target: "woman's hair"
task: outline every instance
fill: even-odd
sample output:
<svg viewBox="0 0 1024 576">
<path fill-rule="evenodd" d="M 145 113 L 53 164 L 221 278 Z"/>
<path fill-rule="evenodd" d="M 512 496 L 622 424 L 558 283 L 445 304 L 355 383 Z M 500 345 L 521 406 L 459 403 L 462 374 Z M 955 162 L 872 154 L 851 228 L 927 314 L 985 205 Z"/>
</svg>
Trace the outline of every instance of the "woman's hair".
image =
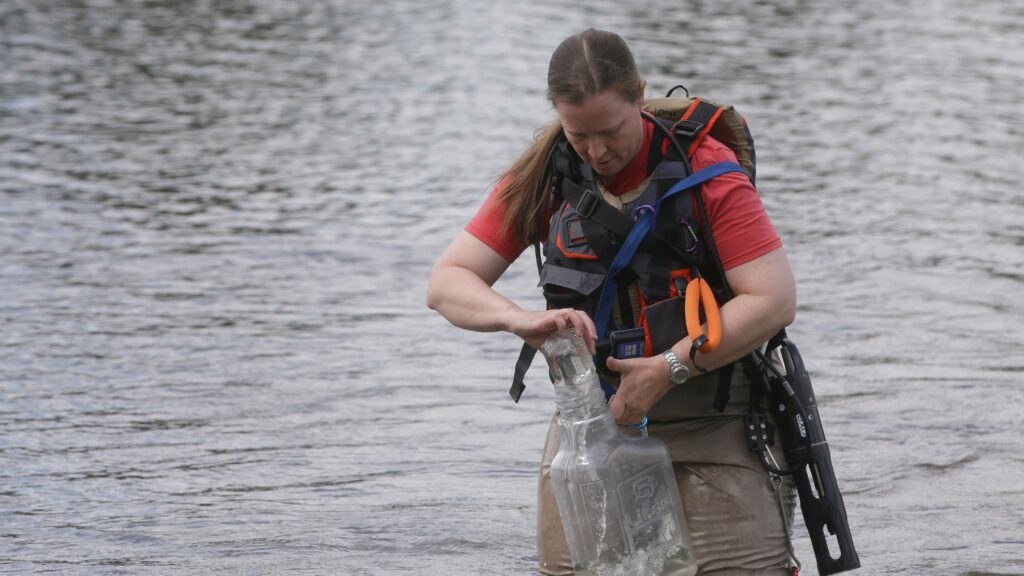
<svg viewBox="0 0 1024 576">
<path fill-rule="evenodd" d="M 580 105 L 593 96 L 613 89 L 629 103 L 637 102 L 642 95 L 642 85 L 631 51 L 623 39 L 614 33 L 591 28 L 564 40 L 552 54 L 548 71 L 548 99 L 555 105 L 562 103 Z M 540 130 L 534 142 L 501 177 L 506 184 L 497 199 L 504 207 L 502 230 L 509 231 L 526 242 L 532 243 L 542 240 L 538 223 L 550 193 L 550 181 L 538 186 L 550 150 L 557 142 L 563 130 L 558 120 Z"/>
</svg>

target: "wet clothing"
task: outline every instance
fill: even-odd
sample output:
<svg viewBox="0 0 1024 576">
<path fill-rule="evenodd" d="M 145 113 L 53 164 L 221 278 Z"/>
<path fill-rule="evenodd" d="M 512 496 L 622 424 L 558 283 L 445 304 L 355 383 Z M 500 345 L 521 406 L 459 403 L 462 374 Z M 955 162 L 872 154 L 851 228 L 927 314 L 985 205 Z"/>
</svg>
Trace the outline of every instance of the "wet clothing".
<svg viewBox="0 0 1024 576">
<path fill-rule="evenodd" d="M 689 418 L 670 423 L 648 425 L 649 435 L 660 439 L 668 446 L 699 572 L 703 576 L 792 576 L 787 554 L 788 526 L 792 525 L 796 496 L 791 478 L 782 479 L 778 491 L 759 461 L 744 445 L 743 416 L 721 416 L 705 418 Z M 543 575 L 557 576 L 574 574 L 550 475 L 550 465 L 558 449 L 559 428 L 553 418 L 542 460 L 538 483 L 538 548 L 539 570 Z M 777 442 L 772 452 L 782 463 L 781 446 Z M 624 433 L 637 434 L 626 427 L 622 427 Z M 783 522 L 782 508 L 787 516 Z"/>
<path fill-rule="evenodd" d="M 747 414 L 749 385 L 741 369 L 733 370 L 731 400 L 721 413 L 712 407 L 718 383 L 718 371 L 697 376 L 670 391 L 650 410 L 650 434 L 665 441 L 670 451 L 701 574 L 727 575 L 784 574 L 787 563 L 787 531 L 778 497 L 757 457 L 748 451 L 743 430 L 743 415 Z M 781 241 L 768 218 L 753 186 L 745 175 L 731 172 L 703 184 L 701 192 L 719 256 L 726 271 L 781 247 Z M 558 448 L 558 426 L 553 421 L 541 465 L 538 502 L 538 551 L 541 574 L 573 574 L 549 473 L 551 461 Z M 511 263 L 528 247 L 524 241 L 501 231 L 502 206 L 495 200 L 505 182 L 500 182 L 465 229 Z M 608 182 L 600 183 L 605 201 L 618 208 L 639 196 L 655 166 L 647 166 L 654 126 L 644 118 L 645 143 L 629 165 Z M 690 160 L 694 172 L 719 162 L 737 162 L 732 150 L 706 135 Z M 781 487 L 785 512 L 791 520 L 795 500 L 790 480 Z M 780 452 L 775 454 L 780 463 L 784 462 Z"/>
</svg>

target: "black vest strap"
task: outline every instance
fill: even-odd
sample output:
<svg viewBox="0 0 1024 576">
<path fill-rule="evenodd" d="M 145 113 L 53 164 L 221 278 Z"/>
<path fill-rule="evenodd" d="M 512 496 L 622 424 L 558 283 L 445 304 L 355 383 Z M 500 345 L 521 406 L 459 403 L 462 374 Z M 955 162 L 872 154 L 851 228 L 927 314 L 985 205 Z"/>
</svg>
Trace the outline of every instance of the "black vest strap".
<svg viewBox="0 0 1024 576">
<path fill-rule="evenodd" d="M 721 367 L 718 371 L 719 373 L 719 379 L 713 404 L 713 408 L 723 413 L 731 397 L 730 391 L 731 389 L 731 382 L 735 365 L 734 362 Z"/>
<path fill-rule="evenodd" d="M 619 330 L 628 327 L 634 327 L 634 313 L 632 304 L 630 299 L 629 282 L 618 282 L 617 286 L 618 290 L 617 298 L 618 298 L 621 320 L 621 325 L 618 326 Z"/>
<path fill-rule="evenodd" d="M 633 225 L 633 220 L 603 200 L 600 196 L 600 192 L 590 187 L 585 188 L 567 179 L 562 182 L 562 196 L 583 218 L 596 221 L 619 237 L 624 238 L 628 235 Z"/>
<path fill-rule="evenodd" d="M 627 237 L 634 224 L 633 220 L 606 202 L 600 197 L 598 192 L 590 188 L 584 188 L 566 178 L 562 183 L 561 190 L 563 198 L 585 219 L 593 221 L 622 239 Z M 680 250 L 655 231 L 650 231 L 641 245 L 647 251 L 657 254 L 668 254 L 689 266 L 695 266 L 699 265 L 699 259 Z"/>
<path fill-rule="evenodd" d="M 692 139 L 697 139 L 719 111 L 720 107 L 709 103 L 703 100 L 697 100 L 697 102 L 692 106 L 686 119 L 677 121 L 673 126 L 673 132 L 681 136 Z"/>
<path fill-rule="evenodd" d="M 518 403 L 525 388 L 524 380 L 526 373 L 530 367 L 537 352 L 537 350 L 525 342 L 521 349 L 518 361 L 515 368 L 513 381 L 509 393 L 514 402 Z"/>
<path fill-rule="evenodd" d="M 607 209 L 622 216 L 601 199 L 599 193 L 594 191 L 600 190 L 590 167 L 584 164 L 578 168 L 581 175 L 581 183 L 579 187 L 584 193 L 583 206 L 589 215 L 580 214 L 582 218 L 580 225 L 590 247 L 604 268 L 610 267 L 618 251 L 619 239 L 615 232 L 609 233 L 609 228 L 603 223 L 614 217 Z M 620 228 L 633 225 L 628 221 L 618 223 Z M 601 212 L 597 219 L 593 218 L 593 212 Z M 572 207 L 577 207 L 569 202 Z"/>
</svg>

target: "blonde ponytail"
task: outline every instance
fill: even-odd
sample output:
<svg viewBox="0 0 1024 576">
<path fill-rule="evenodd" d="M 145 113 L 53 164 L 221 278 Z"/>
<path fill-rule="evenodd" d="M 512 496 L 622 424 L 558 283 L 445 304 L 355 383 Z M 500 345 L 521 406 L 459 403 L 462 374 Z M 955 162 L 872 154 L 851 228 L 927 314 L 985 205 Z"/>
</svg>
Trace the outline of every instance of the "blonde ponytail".
<svg viewBox="0 0 1024 576">
<path fill-rule="evenodd" d="M 533 143 L 501 177 L 506 183 L 497 199 L 504 207 L 504 215 L 502 225 L 503 233 L 509 232 L 529 245 L 543 240 L 540 222 L 550 198 L 550 173 L 543 183 L 539 182 L 545 170 L 545 163 L 553 146 L 557 143 L 562 131 L 561 123 L 556 120 L 541 130 Z"/>
</svg>

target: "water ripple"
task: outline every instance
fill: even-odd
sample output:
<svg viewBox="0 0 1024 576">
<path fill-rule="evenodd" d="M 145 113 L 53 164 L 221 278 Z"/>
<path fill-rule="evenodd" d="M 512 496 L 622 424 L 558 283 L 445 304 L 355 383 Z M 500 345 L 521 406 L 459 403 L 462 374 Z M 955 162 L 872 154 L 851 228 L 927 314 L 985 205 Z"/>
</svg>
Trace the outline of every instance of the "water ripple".
<svg viewBox="0 0 1024 576">
<path fill-rule="evenodd" d="M 800 294 L 797 322 L 790 331 L 807 357 L 861 554 L 879 574 L 1019 572 L 1020 428 L 1024 262 L 1021 88 L 1024 84 L 1024 10 L 1008 0 L 984 0 L 965 8 L 940 0 L 822 6 L 801 2 L 650 2 L 642 8 L 601 0 L 582 10 L 571 2 L 479 3 L 462 0 L 359 2 L 210 1 L 10 0 L 0 6 L 0 506 L 0 565 L 5 573 L 119 574 L 230 573 L 448 574 L 529 572 L 534 566 L 536 464 L 552 406 L 551 389 L 535 374 L 520 406 L 507 402 L 507 380 L 519 345 L 512 336 L 457 332 L 423 307 L 423 293 L 431 262 L 478 207 L 491 184 L 553 110 L 544 100 L 546 60 L 560 38 L 593 24 L 615 29 L 631 42 L 653 97 L 676 83 L 734 104 L 747 116 L 758 145 L 759 188 L 796 271 Z M 517 302 L 540 307 L 531 258 L 522 258 L 497 285 Z M 806 539 L 797 539 L 798 555 L 811 557 Z"/>
</svg>

